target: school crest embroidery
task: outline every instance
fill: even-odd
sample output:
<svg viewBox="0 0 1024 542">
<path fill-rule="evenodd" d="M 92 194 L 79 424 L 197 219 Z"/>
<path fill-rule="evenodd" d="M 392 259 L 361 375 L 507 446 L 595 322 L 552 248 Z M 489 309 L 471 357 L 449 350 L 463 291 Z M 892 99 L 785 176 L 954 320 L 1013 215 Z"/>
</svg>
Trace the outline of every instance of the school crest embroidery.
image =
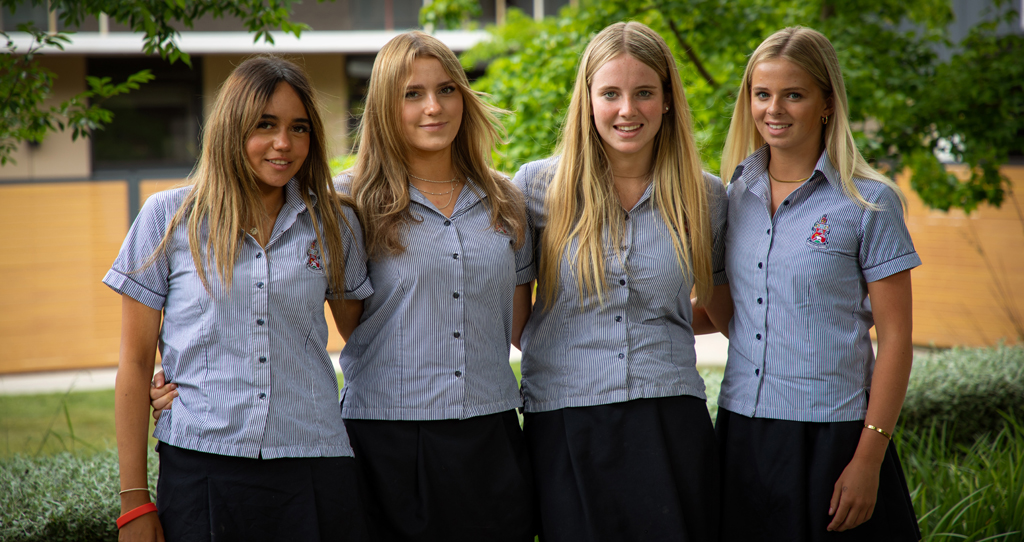
<svg viewBox="0 0 1024 542">
<path fill-rule="evenodd" d="M 807 240 L 809 246 L 823 247 L 828 245 L 828 240 L 829 228 L 827 214 L 821 217 L 812 227 L 812 233 Z"/>
<path fill-rule="evenodd" d="M 323 273 L 323 266 L 320 251 L 315 240 L 314 240 L 306 251 L 307 258 L 306 267 L 310 270 Z"/>
</svg>

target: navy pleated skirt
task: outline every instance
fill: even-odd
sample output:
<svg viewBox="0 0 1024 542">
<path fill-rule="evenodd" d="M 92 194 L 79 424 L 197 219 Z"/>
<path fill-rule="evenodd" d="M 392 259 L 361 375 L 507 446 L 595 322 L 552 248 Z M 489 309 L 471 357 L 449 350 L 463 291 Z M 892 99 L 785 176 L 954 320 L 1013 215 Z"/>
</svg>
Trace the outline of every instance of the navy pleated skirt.
<svg viewBox="0 0 1024 542">
<path fill-rule="evenodd" d="M 346 425 L 367 490 L 367 506 L 371 535 L 379 541 L 503 542 L 531 542 L 535 537 L 532 475 L 518 418 L 514 410 L 462 420 L 413 421 L 346 420 Z"/>
<path fill-rule="evenodd" d="M 542 542 L 592 541 L 627 542 L 681 541 L 700 542 L 717 541 L 719 520 L 719 476 L 716 440 L 705 401 L 691 396 L 635 400 L 621 403 L 526 414 L 524 426 L 537 488 Z"/>
<path fill-rule="evenodd" d="M 832 519 L 828 512 L 836 481 L 853 457 L 863 429 L 863 421 L 824 423 L 801 422 L 747 417 L 719 408 L 716 426 L 721 454 L 722 476 L 722 540 L 726 542 L 751 541 L 805 542 L 832 541 L 920 541 L 921 535 L 895 445 L 890 442 L 880 471 L 878 497 L 871 519 L 853 529 L 842 532 L 830 532 L 825 529 Z"/>
<path fill-rule="evenodd" d="M 253 459 L 203 453 L 160 443 L 158 447 L 160 459 L 160 472 L 157 489 L 158 513 L 167 542 L 288 541 L 330 541 L 363 542 L 369 540 L 356 463 L 353 457 Z"/>
</svg>

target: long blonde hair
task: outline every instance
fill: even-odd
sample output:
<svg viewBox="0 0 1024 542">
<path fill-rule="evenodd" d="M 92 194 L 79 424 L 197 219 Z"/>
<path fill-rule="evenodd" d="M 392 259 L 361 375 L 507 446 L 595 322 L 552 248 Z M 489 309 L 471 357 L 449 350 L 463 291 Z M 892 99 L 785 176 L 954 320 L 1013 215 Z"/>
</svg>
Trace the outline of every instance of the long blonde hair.
<svg viewBox="0 0 1024 542">
<path fill-rule="evenodd" d="M 452 159 L 456 175 L 470 178 L 482 188 L 489 200 L 492 224 L 496 228 L 508 228 L 516 237 L 516 247 L 520 246 L 525 238 L 525 212 L 523 198 L 506 177 L 491 169 L 491 153 L 504 134 L 504 129 L 496 116 L 503 111 L 481 100 L 482 94 L 471 89 L 465 73 L 454 53 L 436 38 L 418 31 L 399 34 L 387 43 L 376 56 L 369 83 L 364 112 L 359 126 L 359 147 L 352 174 L 352 193 L 358 207 L 370 257 L 401 254 L 405 250 L 404 231 L 413 218 L 409 210 L 410 197 L 407 155 L 410 147 L 402 131 L 401 120 L 405 90 L 416 58 L 431 57 L 438 60 L 463 97 L 463 112 L 461 126 L 452 144 Z"/>
<path fill-rule="evenodd" d="M 874 180 L 892 188 L 906 207 L 905 196 L 896 184 L 868 164 L 856 147 L 849 121 L 848 99 L 837 55 L 830 41 L 820 32 L 806 27 L 794 26 L 777 31 L 762 42 L 750 57 L 741 83 L 722 158 L 722 179 L 730 180 L 736 167 L 752 153 L 764 145 L 765 141 L 755 126 L 751 111 L 751 91 L 753 70 L 759 63 L 767 60 L 784 59 L 804 69 L 817 83 L 826 99 L 832 98 L 833 112 L 823 130 L 824 146 L 833 165 L 840 175 L 843 191 L 860 206 L 867 209 L 877 210 L 877 206 L 865 200 L 853 181 L 854 177 Z"/>
<path fill-rule="evenodd" d="M 545 211 L 548 221 L 541 238 L 541 254 L 539 270 L 539 292 L 549 303 L 557 297 L 560 268 L 572 239 L 578 238 L 578 252 L 567 256 L 583 298 L 595 296 L 600 304 L 607 287 L 605 276 L 606 240 L 621 240 L 624 228 L 623 212 L 614 188 L 609 161 L 592 117 L 591 86 L 594 75 L 604 64 L 621 55 L 629 55 L 653 69 L 660 79 L 670 107 L 654 140 L 652 204 L 658 209 L 672 237 L 678 265 L 682 271 L 693 275 L 699 303 L 706 303 L 712 291 L 711 237 L 709 197 L 693 132 L 691 116 L 675 61 L 668 47 L 659 34 L 640 22 L 619 23 L 608 26 L 593 38 L 582 55 L 557 154 L 561 157 L 546 194 Z"/>
<path fill-rule="evenodd" d="M 151 260 L 164 252 L 175 228 L 182 223 L 186 224 L 189 245 L 194 264 L 206 290 L 212 293 L 207 270 L 202 260 L 211 260 L 225 292 L 230 291 L 234 265 L 243 242 L 243 229 L 259 224 L 267 217 L 256 174 L 246 156 L 246 142 L 255 129 L 278 84 L 282 82 L 289 84 L 299 97 L 310 121 L 310 144 L 308 154 L 296 176 L 302 200 L 310 210 L 318 245 L 327 267 L 327 277 L 330 288 L 338 292 L 344 291 L 344 253 L 341 227 L 350 227 L 341 209 L 351 203 L 334 190 L 327 158 L 325 130 L 313 89 L 301 68 L 284 59 L 266 56 L 248 59 L 240 64 L 225 81 L 203 130 L 203 149 L 198 163 L 190 178 L 192 188 L 175 214 L 167 231 Z M 201 233 L 204 222 L 208 228 L 207 243 L 202 246 Z"/>
</svg>

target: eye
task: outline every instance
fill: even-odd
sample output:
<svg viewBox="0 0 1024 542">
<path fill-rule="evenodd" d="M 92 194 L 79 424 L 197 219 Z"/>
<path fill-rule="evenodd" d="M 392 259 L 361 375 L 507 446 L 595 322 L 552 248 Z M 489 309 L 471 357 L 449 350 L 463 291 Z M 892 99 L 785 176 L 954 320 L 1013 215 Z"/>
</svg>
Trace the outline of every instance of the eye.
<svg viewBox="0 0 1024 542">
<path fill-rule="evenodd" d="M 767 99 L 768 97 L 768 93 L 763 91 L 759 91 L 755 93 L 755 97 L 759 99 Z"/>
<path fill-rule="evenodd" d="M 306 124 L 297 124 L 292 127 L 292 131 L 302 134 L 307 134 L 311 132 L 310 126 Z"/>
<path fill-rule="evenodd" d="M 649 97 L 654 96 L 652 92 L 648 90 L 642 90 L 637 93 L 639 97 Z"/>
<path fill-rule="evenodd" d="M 454 93 L 458 90 L 457 89 L 454 85 L 450 85 L 443 87 L 439 92 L 440 94 L 445 95 L 449 95 Z"/>
<path fill-rule="evenodd" d="M 419 97 L 420 96 L 419 91 L 415 90 L 410 90 L 405 93 L 405 99 L 414 99 Z"/>
<path fill-rule="evenodd" d="M 791 92 L 787 94 L 787 98 L 792 99 L 798 99 L 803 98 L 801 94 L 797 92 Z"/>
<path fill-rule="evenodd" d="M 613 99 L 617 97 L 618 93 L 615 91 L 606 91 L 600 95 L 606 99 Z"/>
<path fill-rule="evenodd" d="M 258 122 L 257 127 L 255 128 L 263 130 L 270 129 L 274 127 L 274 123 L 270 121 L 265 120 L 261 120 L 263 121 Z"/>
</svg>

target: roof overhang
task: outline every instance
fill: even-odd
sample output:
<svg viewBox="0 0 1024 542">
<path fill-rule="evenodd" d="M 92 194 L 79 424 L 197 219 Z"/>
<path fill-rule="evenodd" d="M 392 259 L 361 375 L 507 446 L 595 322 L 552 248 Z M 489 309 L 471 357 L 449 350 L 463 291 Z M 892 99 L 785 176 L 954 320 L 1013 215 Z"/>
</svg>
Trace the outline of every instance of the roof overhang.
<svg viewBox="0 0 1024 542">
<path fill-rule="evenodd" d="M 402 33 L 398 31 L 303 31 L 300 38 L 284 32 L 270 32 L 275 44 L 270 44 L 263 41 L 254 42 L 252 32 L 182 32 L 176 40 L 179 49 L 189 54 L 242 54 L 265 53 L 300 54 L 332 53 L 351 54 L 375 54 L 392 38 Z M 143 33 L 113 32 L 104 34 L 83 32 L 66 34 L 71 41 L 64 45 L 64 49 L 46 48 L 43 52 L 50 54 L 104 55 L 124 55 L 143 54 Z M 486 31 L 438 31 L 433 35 L 457 53 L 466 50 L 490 37 Z M 32 36 L 26 33 L 14 32 L 7 34 L 19 51 L 25 51 L 32 43 Z"/>
</svg>

